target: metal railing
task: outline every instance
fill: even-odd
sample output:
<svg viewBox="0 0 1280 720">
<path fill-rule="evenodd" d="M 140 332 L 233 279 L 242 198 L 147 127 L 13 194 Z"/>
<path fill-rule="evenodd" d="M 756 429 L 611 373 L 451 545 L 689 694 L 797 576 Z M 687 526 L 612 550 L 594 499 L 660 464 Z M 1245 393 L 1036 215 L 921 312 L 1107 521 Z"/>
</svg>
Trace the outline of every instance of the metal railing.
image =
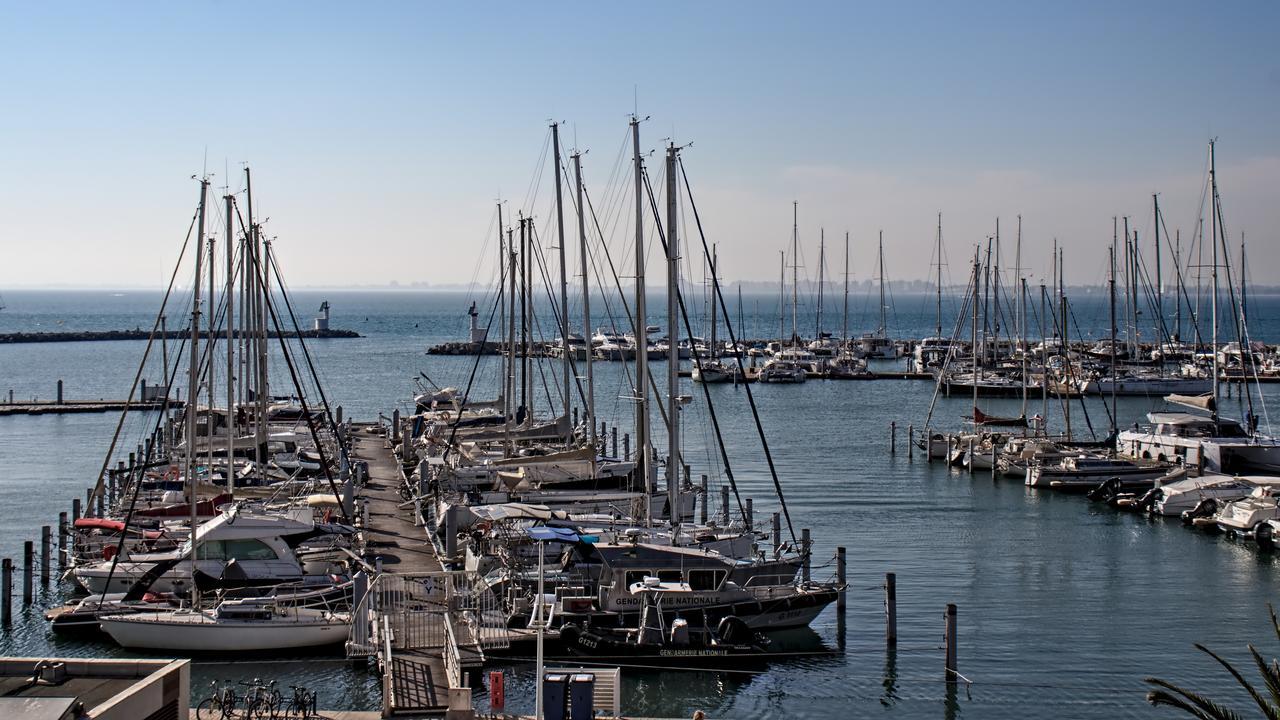
<svg viewBox="0 0 1280 720">
<path fill-rule="evenodd" d="M 347 644 L 347 657 L 371 657 L 380 653 L 387 627 L 392 631 L 393 649 L 418 649 L 448 646 L 445 620 L 464 623 L 467 631 L 465 638 L 458 627 L 453 629 L 455 640 L 471 641 L 483 648 L 507 647 L 509 643 L 505 613 L 498 598 L 476 573 L 461 571 L 442 571 L 433 573 L 401 574 L 383 573 L 373 579 L 366 594 L 352 611 L 352 625 Z"/>
</svg>

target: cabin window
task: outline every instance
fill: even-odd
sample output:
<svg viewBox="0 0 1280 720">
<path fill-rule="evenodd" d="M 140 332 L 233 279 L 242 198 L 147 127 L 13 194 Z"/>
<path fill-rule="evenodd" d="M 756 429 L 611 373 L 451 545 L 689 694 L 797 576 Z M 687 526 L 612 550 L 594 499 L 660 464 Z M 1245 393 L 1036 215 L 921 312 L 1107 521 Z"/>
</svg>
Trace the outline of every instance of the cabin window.
<svg viewBox="0 0 1280 720">
<path fill-rule="evenodd" d="M 683 573 L 679 570 L 660 570 L 657 575 L 662 582 L 667 582 L 678 583 L 683 582 Z"/>
<path fill-rule="evenodd" d="M 627 570 L 625 577 L 625 587 L 629 588 L 634 584 L 643 582 L 644 578 L 653 574 L 650 570 L 641 569 L 639 570 Z"/>
<path fill-rule="evenodd" d="M 714 570 L 691 570 L 689 573 L 689 585 L 692 590 L 701 590 L 705 591 L 714 590 L 720 585 L 724 575 L 724 571 Z"/>
<path fill-rule="evenodd" d="M 225 549 L 221 541 L 205 541 L 198 544 L 197 560 L 226 560 Z"/>
<path fill-rule="evenodd" d="M 241 561 L 250 560 L 272 560 L 277 558 L 276 552 L 271 547 L 259 540 L 253 539 L 244 539 L 240 540 L 228 540 L 223 542 L 227 559 L 233 559 Z"/>
</svg>

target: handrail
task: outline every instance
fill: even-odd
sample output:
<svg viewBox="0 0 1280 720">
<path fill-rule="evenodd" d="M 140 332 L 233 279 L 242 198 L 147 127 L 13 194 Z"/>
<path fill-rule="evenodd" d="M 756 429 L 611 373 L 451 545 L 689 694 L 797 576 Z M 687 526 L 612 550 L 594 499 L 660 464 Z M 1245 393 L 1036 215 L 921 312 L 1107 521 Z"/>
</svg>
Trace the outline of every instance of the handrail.
<svg viewBox="0 0 1280 720">
<path fill-rule="evenodd" d="M 457 688 L 462 687 L 462 670 L 457 641 L 452 621 L 447 613 L 444 617 L 445 640 L 443 652 L 443 658 L 446 675 L 450 688 Z"/>
</svg>

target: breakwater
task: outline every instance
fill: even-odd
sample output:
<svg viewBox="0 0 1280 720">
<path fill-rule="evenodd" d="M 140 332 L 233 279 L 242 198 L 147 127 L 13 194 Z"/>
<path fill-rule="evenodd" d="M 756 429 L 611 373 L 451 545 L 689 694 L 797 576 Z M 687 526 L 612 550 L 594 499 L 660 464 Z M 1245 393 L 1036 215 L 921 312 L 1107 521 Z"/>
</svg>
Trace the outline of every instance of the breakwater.
<svg viewBox="0 0 1280 720">
<path fill-rule="evenodd" d="M 109 341 L 130 340 L 146 340 L 152 337 L 152 331 L 139 329 L 129 330 L 90 331 L 68 332 L 20 332 L 0 334 L 0 344 Z M 343 339 L 361 337 L 355 331 L 336 329 L 326 330 L 304 330 L 299 334 L 305 339 Z M 172 339 L 182 339 L 187 337 L 188 333 L 186 329 L 154 334 L 157 338 Z M 300 335 L 296 332 L 268 333 L 270 338 L 295 338 Z M 235 333 L 238 338 L 241 333 Z"/>
</svg>

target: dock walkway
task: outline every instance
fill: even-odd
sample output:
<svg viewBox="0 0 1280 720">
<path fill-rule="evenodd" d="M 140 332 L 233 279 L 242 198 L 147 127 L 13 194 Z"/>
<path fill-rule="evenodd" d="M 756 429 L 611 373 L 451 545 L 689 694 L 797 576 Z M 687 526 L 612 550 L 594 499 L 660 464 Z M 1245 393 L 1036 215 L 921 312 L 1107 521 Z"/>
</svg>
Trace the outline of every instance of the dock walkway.
<svg viewBox="0 0 1280 720">
<path fill-rule="evenodd" d="M 353 644 L 359 654 L 376 656 L 383 671 L 383 717 L 442 714 L 450 707 L 450 687 L 456 692 L 465 685 L 465 673 L 481 668 L 484 656 L 474 628 L 477 605 L 466 573 L 445 570 L 425 528 L 416 524 L 414 504 L 404 502 L 399 490 L 405 480 L 399 463 L 384 435 L 369 433 L 366 426 L 354 426 L 351 435 L 351 460 L 367 464 L 367 481 L 356 492 L 366 524 L 362 528 L 366 559 L 383 569 L 369 588 L 368 600 L 357 611 L 357 621 L 369 631 L 356 643 L 357 629 L 353 628 Z"/>
</svg>

